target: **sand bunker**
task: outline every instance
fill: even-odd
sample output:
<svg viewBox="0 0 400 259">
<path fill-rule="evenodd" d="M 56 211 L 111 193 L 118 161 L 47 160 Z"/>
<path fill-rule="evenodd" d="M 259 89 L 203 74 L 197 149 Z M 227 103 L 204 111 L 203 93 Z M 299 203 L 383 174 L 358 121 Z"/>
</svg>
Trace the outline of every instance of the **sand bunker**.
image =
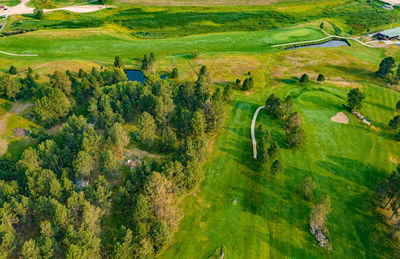
<svg viewBox="0 0 400 259">
<path fill-rule="evenodd" d="M 338 112 L 336 115 L 336 116 L 331 117 L 331 120 L 337 123 L 349 124 L 347 123 L 349 123 L 349 119 L 347 115 L 342 112 Z"/>
</svg>

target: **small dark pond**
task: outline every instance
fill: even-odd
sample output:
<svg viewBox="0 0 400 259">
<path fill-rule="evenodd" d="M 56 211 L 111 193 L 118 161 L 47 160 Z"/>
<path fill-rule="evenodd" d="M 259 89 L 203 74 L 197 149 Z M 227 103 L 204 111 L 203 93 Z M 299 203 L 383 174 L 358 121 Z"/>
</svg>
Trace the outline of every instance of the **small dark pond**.
<svg viewBox="0 0 400 259">
<path fill-rule="evenodd" d="M 138 70 L 126 70 L 124 71 L 128 79 L 128 81 L 134 81 L 139 82 L 143 84 L 145 83 L 146 79 L 142 71 Z M 161 74 L 160 79 L 164 79 L 163 80 L 167 78 L 167 75 L 162 75 Z"/>
<path fill-rule="evenodd" d="M 350 44 L 345 40 L 331 40 L 326 42 L 314 44 L 310 44 L 295 46 L 290 47 L 286 48 L 286 50 L 293 49 L 301 48 L 314 47 L 337 47 L 346 46 L 350 46 Z"/>
<path fill-rule="evenodd" d="M 143 84 L 144 84 L 146 79 L 142 71 L 138 70 L 125 70 L 126 75 L 128 79 L 128 81 L 134 81 L 139 82 Z"/>
</svg>

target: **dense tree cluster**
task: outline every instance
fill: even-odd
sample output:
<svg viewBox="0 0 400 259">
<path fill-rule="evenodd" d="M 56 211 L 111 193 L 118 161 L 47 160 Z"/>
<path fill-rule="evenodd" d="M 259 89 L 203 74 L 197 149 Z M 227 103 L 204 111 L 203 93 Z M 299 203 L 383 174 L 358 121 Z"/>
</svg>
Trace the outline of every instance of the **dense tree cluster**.
<svg viewBox="0 0 400 259">
<path fill-rule="evenodd" d="M 299 147 L 304 144 L 305 140 L 305 133 L 301 126 L 301 118 L 297 112 L 294 112 L 294 106 L 293 101 L 289 95 L 284 101 L 277 97 L 273 94 L 271 94 L 266 101 L 266 106 L 267 112 L 274 116 L 283 122 L 283 127 L 285 128 L 287 135 L 287 143 L 289 147 L 294 148 Z"/>
<path fill-rule="evenodd" d="M 397 214 L 400 208 L 400 163 L 389 177 L 380 183 L 377 187 L 377 200 L 380 207 L 384 209 L 392 212 L 390 219 Z"/>
<path fill-rule="evenodd" d="M 99 70 L 95 68 L 88 72 L 81 69 L 78 73 L 55 71 L 48 83 L 36 83 L 29 72 L 24 79 L 1 74 L 2 85 L 1 94 L 10 99 L 21 98 L 37 99 L 32 111 L 38 122 L 49 127 L 60 122 L 62 126 L 58 134 L 52 137 L 45 135 L 38 138 L 38 145 L 25 150 L 17 163 L 6 160 L 0 162 L 0 257 L 47 258 L 98 258 L 102 256 L 120 258 L 152 258 L 169 244 L 182 216 L 175 204 L 176 199 L 196 186 L 202 178 L 201 166 L 206 157 L 206 135 L 215 133 L 222 125 L 225 103 L 231 99 L 232 90 L 230 86 L 214 90 L 210 84 L 206 67 L 202 67 L 196 82 L 175 83 L 159 79 L 155 76 L 147 76 L 145 83 L 127 82 L 121 59 L 116 58 L 112 67 Z M 136 142 L 140 148 L 166 153 L 165 159 L 150 161 L 138 161 L 135 167 L 121 166 L 127 145 Z M 137 130 L 129 133 L 124 126 L 128 123 L 134 125 Z M 105 222 L 113 225 L 104 229 Z"/>
</svg>

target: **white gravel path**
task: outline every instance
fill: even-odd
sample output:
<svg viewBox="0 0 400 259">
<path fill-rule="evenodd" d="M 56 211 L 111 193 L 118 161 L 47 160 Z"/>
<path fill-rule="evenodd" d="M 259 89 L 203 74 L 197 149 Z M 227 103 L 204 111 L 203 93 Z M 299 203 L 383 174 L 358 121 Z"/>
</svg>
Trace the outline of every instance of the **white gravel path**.
<svg viewBox="0 0 400 259">
<path fill-rule="evenodd" d="M 251 125 L 251 135 L 253 147 L 254 159 L 257 159 L 257 144 L 255 134 L 255 125 L 258 114 L 261 109 L 265 108 L 265 106 L 260 106 L 256 111 L 253 117 Z"/>
</svg>

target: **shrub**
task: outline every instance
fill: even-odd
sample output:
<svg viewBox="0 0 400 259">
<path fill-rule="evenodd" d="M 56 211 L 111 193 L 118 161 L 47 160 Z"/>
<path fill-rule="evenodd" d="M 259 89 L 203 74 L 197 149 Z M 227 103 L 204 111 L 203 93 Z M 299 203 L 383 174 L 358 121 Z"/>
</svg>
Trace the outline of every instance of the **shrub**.
<svg viewBox="0 0 400 259">
<path fill-rule="evenodd" d="M 276 175 L 280 173 L 282 170 L 283 172 L 283 167 L 280 161 L 278 160 L 276 160 L 272 163 L 271 168 L 271 172 Z"/>
<path fill-rule="evenodd" d="M 309 81 L 309 77 L 306 73 L 302 75 L 299 81 L 301 85 L 308 83 Z"/>
</svg>

